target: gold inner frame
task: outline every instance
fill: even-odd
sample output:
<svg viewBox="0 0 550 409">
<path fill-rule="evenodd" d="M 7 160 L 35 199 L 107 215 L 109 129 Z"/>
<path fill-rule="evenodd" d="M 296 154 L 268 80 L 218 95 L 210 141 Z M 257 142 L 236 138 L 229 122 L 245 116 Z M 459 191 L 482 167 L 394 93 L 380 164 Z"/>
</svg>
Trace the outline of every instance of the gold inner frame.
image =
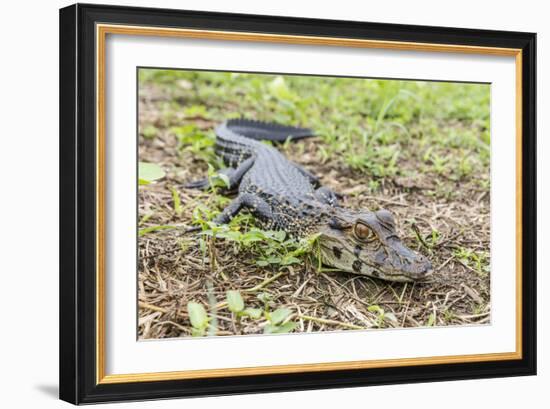
<svg viewBox="0 0 550 409">
<path fill-rule="evenodd" d="M 522 179 L 522 49 L 473 46 L 356 39 L 310 36 L 303 36 L 257 33 L 121 25 L 105 24 L 96 24 L 96 31 L 96 139 L 97 158 L 96 169 L 96 216 L 97 223 L 96 260 L 97 264 L 96 279 L 96 383 L 101 384 L 210 378 L 219 377 L 290 373 L 409 366 L 490 361 L 517 360 L 522 358 Z M 400 50 L 514 56 L 516 67 L 516 347 L 514 352 L 408 358 L 334 362 L 303 364 L 179 371 L 123 374 L 105 374 L 105 261 L 104 257 L 105 239 L 105 210 L 104 206 L 105 194 L 105 45 L 107 34 L 172 37 L 177 38 L 194 38 L 216 40 L 279 43 L 288 44 L 332 46 Z"/>
</svg>

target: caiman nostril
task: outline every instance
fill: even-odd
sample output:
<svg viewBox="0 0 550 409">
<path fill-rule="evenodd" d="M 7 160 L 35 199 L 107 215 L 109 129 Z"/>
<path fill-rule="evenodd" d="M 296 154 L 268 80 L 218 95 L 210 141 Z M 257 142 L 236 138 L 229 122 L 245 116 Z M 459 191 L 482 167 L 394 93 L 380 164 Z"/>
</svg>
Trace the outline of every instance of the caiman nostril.
<svg viewBox="0 0 550 409">
<path fill-rule="evenodd" d="M 431 276 L 433 273 L 433 268 L 432 263 L 425 258 L 426 262 L 424 266 L 423 272 L 425 277 Z"/>
</svg>

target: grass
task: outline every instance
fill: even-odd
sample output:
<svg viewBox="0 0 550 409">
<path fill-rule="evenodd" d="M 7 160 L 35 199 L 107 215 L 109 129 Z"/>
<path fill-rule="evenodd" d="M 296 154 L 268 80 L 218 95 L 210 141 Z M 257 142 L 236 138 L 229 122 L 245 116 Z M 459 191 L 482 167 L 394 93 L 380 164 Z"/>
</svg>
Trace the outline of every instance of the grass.
<svg viewBox="0 0 550 409">
<path fill-rule="evenodd" d="M 489 85 L 206 72 L 143 69 L 139 71 L 139 159 L 144 163 L 157 165 L 165 175 L 139 187 L 139 284 L 140 316 L 138 325 L 140 338 L 316 331 L 397 327 L 455 325 L 490 322 L 490 259 L 489 248 L 490 162 Z M 407 245 L 428 256 L 437 269 L 431 284 L 395 284 L 333 271 L 319 264 L 313 239 L 297 241 L 280 232 L 263 232 L 245 212 L 225 226 L 216 226 L 210 221 L 231 200 L 215 191 L 205 192 L 182 188 L 184 183 L 206 176 L 222 187 L 226 182 L 216 171 L 223 165 L 213 152 L 215 125 L 224 120 L 240 116 L 312 128 L 318 137 L 277 147 L 291 159 L 321 177 L 323 183 L 345 196 L 345 207 L 376 209 L 386 207 L 396 215 L 399 231 Z M 227 295 L 239 293 L 243 301 L 243 310 L 228 308 Z M 191 236 L 183 234 L 186 227 L 200 225 L 202 232 Z M 272 311 L 285 311 L 283 320 L 272 319 Z M 202 318 L 192 323 L 188 306 Z M 263 312 L 252 316 L 240 314 L 246 309 Z"/>
<path fill-rule="evenodd" d="M 418 173 L 420 161 L 425 165 L 421 170 L 457 180 L 488 168 L 490 158 L 489 107 L 489 85 L 409 81 L 390 81 L 298 76 L 286 76 L 155 70 L 140 70 L 140 83 L 154 85 L 159 92 L 171 96 L 170 101 L 162 104 L 162 124 L 175 125 L 172 129 L 185 148 L 207 160 L 212 157 L 201 155 L 213 145 L 214 136 L 210 130 L 201 129 L 200 124 L 182 123 L 181 119 L 197 119 L 217 122 L 240 116 L 312 127 L 324 143 L 318 147 L 324 158 L 338 156 L 344 164 L 377 178 Z M 142 134 L 146 138 L 153 133 L 150 124 L 143 127 Z"/>
</svg>

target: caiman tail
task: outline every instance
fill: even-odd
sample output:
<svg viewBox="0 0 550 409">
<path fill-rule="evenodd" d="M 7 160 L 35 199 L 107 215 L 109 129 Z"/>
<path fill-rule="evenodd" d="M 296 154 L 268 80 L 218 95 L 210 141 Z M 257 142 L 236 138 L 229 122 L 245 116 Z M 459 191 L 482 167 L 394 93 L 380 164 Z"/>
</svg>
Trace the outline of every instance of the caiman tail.
<svg viewBox="0 0 550 409">
<path fill-rule="evenodd" d="M 288 140 L 297 140 L 309 137 L 314 136 L 313 131 L 307 128 L 295 127 L 282 125 L 255 120 L 241 119 L 233 119 L 225 122 L 215 128 L 216 138 L 215 152 L 223 158 L 224 162 L 230 166 L 235 167 L 251 156 L 258 148 L 260 141 L 270 141 L 276 143 L 282 143 Z"/>
<path fill-rule="evenodd" d="M 223 133 L 228 131 L 243 137 L 259 141 L 265 140 L 275 142 L 284 142 L 289 139 L 296 140 L 314 136 L 313 130 L 305 128 L 289 126 L 255 120 L 243 119 L 232 119 L 223 123 L 215 129 L 218 137 L 223 137 Z"/>
</svg>

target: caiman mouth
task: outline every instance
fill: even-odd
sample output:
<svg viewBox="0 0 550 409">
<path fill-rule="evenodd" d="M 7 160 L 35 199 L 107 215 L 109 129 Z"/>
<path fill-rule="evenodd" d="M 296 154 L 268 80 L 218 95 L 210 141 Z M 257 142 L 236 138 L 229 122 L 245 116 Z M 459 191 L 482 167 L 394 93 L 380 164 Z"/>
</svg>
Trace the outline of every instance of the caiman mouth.
<svg viewBox="0 0 550 409">
<path fill-rule="evenodd" d="M 355 274 L 367 276 L 393 282 L 419 282 L 427 280 L 433 273 L 433 269 L 431 263 L 421 255 L 416 254 L 416 259 L 409 263 L 404 261 L 403 265 L 411 267 L 398 267 L 389 262 L 382 264 L 376 263 L 375 259 L 369 259 L 364 253 L 362 258 L 360 252 L 357 247 L 349 247 L 344 243 L 324 242 L 321 238 L 320 243 L 322 260 L 324 264 Z"/>
</svg>

